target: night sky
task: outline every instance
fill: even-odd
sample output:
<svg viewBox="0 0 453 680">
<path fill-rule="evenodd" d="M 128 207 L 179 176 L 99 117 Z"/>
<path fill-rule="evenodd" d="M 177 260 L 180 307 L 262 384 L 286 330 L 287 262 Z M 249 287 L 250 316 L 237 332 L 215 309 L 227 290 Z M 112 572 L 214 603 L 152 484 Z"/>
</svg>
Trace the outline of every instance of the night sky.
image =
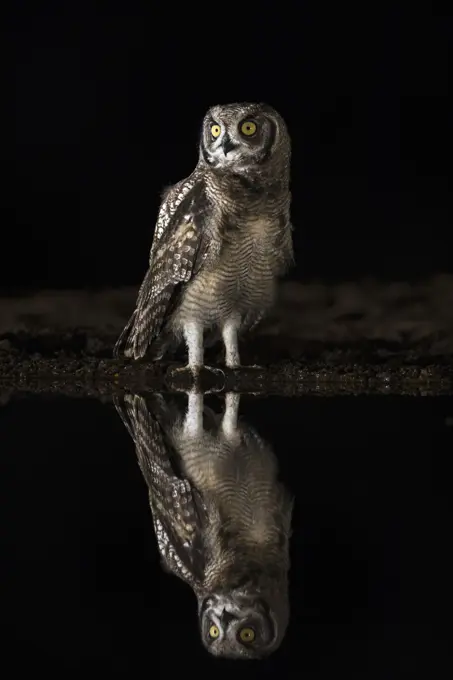
<svg viewBox="0 0 453 680">
<path fill-rule="evenodd" d="M 297 264 L 290 277 L 305 280 L 346 280 L 370 275 L 394 279 L 413 279 L 453 269 L 450 242 L 452 191 L 447 145 L 452 129 L 452 107 L 448 79 L 448 37 L 452 21 L 429 8 L 400 11 L 397 3 L 365 3 L 362 11 L 341 2 L 335 11 L 328 2 L 246 4 L 181 10 L 168 2 L 167 8 L 148 2 L 16 3 L 7 42 L 12 79 L 13 156 L 6 191 L 7 220 L 2 233 L 0 284 L 3 291 L 49 287 L 93 287 L 139 285 L 145 270 L 162 188 L 190 174 L 197 160 L 197 138 L 204 112 L 212 104 L 243 100 L 268 102 L 280 111 L 288 123 L 293 142 L 292 190 Z"/>
</svg>

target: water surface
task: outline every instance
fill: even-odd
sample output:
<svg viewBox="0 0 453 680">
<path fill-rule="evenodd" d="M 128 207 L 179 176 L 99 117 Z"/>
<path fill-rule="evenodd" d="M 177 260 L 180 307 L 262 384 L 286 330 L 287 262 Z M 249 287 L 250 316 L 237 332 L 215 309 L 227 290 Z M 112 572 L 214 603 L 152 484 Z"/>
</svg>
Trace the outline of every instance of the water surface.
<svg viewBox="0 0 453 680">
<path fill-rule="evenodd" d="M 134 444 L 113 404 L 94 400 L 16 396 L 0 407 L 2 596 L 4 659 L 19 671 L 128 673 L 130 677 L 142 677 L 143 672 L 159 677 L 196 667 L 201 674 L 233 672 L 245 677 L 290 677 L 331 678 L 333 673 L 347 677 L 374 678 L 412 677 L 423 671 L 436 678 L 447 677 L 449 641 L 439 623 L 449 590 L 451 521 L 449 464 L 453 448 L 453 400 L 449 398 L 357 397 L 284 399 L 243 396 L 240 403 L 240 416 L 270 445 L 278 461 L 281 481 L 295 497 L 290 544 L 289 597 L 292 618 L 280 648 L 265 660 L 250 662 L 214 660 L 201 645 L 198 631 L 196 598 L 188 585 L 161 568 L 148 499 L 148 489 L 138 464 Z M 222 412 L 223 397 L 205 398 L 211 409 Z M 185 395 L 179 395 L 182 410 L 185 406 Z"/>
</svg>

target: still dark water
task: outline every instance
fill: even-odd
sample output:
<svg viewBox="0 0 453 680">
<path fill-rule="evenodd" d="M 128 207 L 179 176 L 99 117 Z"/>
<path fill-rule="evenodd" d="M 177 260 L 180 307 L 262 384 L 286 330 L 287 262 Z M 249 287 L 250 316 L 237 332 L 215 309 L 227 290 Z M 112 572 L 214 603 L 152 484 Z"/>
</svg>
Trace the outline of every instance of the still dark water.
<svg viewBox="0 0 453 680">
<path fill-rule="evenodd" d="M 131 437 L 113 404 L 89 399 L 13 397 L 0 408 L 1 483 L 2 659 L 9 679 L 24 671 L 98 673 L 102 676 L 169 677 L 185 671 L 202 678 L 219 676 L 297 678 L 373 678 L 450 677 L 450 631 L 444 624 L 450 616 L 451 546 L 452 527 L 450 462 L 453 450 L 453 400 L 449 398 L 357 397 L 284 399 L 243 396 L 240 402 L 240 419 L 257 430 L 277 457 L 281 480 L 295 497 L 290 544 L 289 598 L 292 617 L 280 649 L 263 661 L 242 662 L 215 659 L 201 646 L 195 595 L 186 583 L 161 568 L 146 487 Z M 224 399 L 212 396 L 204 400 L 214 410 L 222 413 Z M 182 409 L 188 400 L 181 394 Z"/>
</svg>

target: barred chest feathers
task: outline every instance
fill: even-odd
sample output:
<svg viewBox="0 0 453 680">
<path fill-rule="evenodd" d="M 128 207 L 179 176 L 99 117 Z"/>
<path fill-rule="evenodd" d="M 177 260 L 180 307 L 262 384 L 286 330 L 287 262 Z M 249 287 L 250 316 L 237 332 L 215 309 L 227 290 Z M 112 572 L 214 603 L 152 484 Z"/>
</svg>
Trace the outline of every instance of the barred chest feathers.
<svg viewBox="0 0 453 680">
<path fill-rule="evenodd" d="M 275 243 L 281 226 L 277 219 L 261 217 L 249 219 L 234 226 L 234 233 L 228 234 L 222 241 L 218 260 L 202 269 L 185 290 L 175 321 L 177 325 L 182 324 L 191 319 L 195 319 L 207 326 L 222 322 L 234 315 L 250 318 L 256 317 L 273 305 L 276 286 L 275 257 Z"/>
</svg>

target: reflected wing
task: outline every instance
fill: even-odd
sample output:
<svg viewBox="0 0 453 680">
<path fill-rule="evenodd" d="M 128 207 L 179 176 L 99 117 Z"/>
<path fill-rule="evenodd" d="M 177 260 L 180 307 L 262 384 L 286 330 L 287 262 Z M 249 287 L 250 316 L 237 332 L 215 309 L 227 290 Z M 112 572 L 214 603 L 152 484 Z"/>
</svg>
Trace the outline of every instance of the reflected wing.
<svg viewBox="0 0 453 680">
<path fill-rule="evenodd" d="M 206 205 L 203 180 L 196 170 L 191 176 L 172 187 L 164 194 L 158 216 L 150 254 L 150 264 L 139 291 L 135 309 L 114 348 L 114 354 L 118 355 L 125 344 L 124 353 L 136 359 L 144 356 L 148 348 L 159 335 L 165 323 L 177 305 L 182 288 L 197 272 L 209 254 L 209 237 L 204 226 L 204 220 Z"/>
<path fill-rule="evenodd" d="M 202 530 L 206 517 L 206 509 L 199 494 L 190 484 L 188 480 L 179 475 L 177 455 L 174 450 L 168 432 L 174 419 L 163 398 L 158 395 L 146 400 L 138 395 L 126 395 L 123 403 L 115 401 L 116 408 L 134 442 L 139 465 L 149 490 L 149 497 L 153 520 L 159 550 L 166 568 L 188 583 L 195 589 L 202 580 L 204 567 Z"/>
</svg>

